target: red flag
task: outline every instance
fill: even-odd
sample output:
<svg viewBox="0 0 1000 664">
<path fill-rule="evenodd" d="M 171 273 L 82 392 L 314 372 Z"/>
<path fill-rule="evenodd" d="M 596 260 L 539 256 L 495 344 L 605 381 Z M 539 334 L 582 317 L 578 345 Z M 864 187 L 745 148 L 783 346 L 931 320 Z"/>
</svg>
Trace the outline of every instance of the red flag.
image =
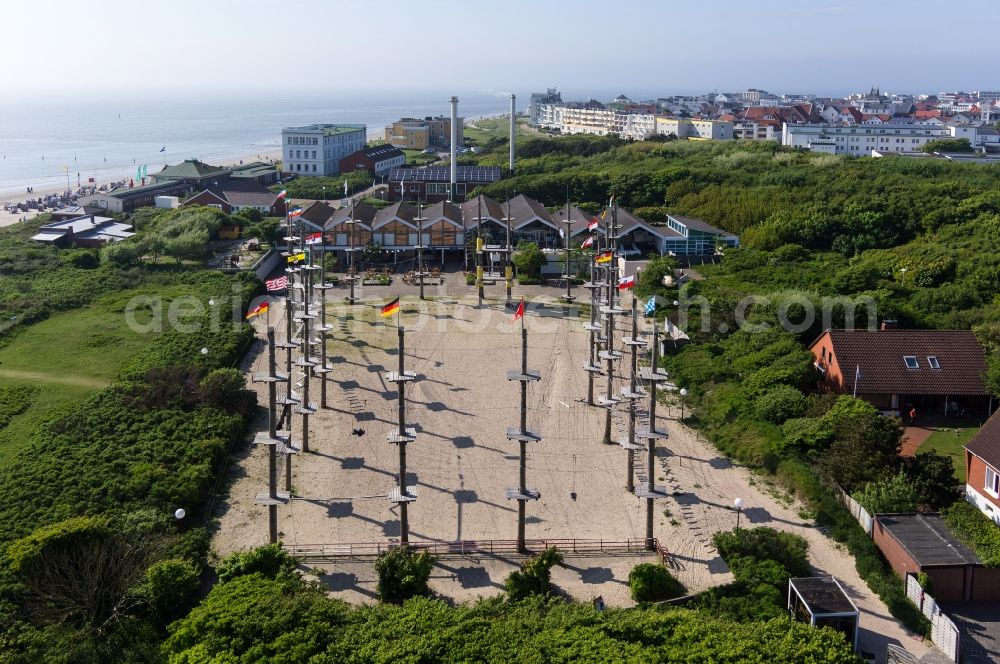
<svg viewBox="0 0 1000 664">
<path fill-rule="evenodd" d="M 597 229 L 599 224 L 598 220 L 599 219 L 595 218 L 588 223 L 587 230 L 589 231 L 593 231 Z"/>
<path fill-rule="evenodd" d="M 524 312 L 524 302 L 523 298 L 520 302 L 518 307 L 515 313 L 513 318 L 512 323 L 518 320 L 523 318 Z"/>
<path fill-rule="evenodd" d="M 635 275 L 630 275 L 632 276 L 624 277 L 618 280 L 617 287 L 619 290 L 630 289 L 635 286 Z"/>
<path fill-rule="evenodd" d="M 305 240 L 305 244 L 309 245 L 318 244 L 322 244 L 322 233 L 317 232 L 312 234 L 308 235 Z"/>
<path fill-rule="evenodd" d="M 594 236 L 590 236 L 582 243 L 581 248 L 582 249 L 588 248 L 593 246 L 594 244 Z"/>
</svg>

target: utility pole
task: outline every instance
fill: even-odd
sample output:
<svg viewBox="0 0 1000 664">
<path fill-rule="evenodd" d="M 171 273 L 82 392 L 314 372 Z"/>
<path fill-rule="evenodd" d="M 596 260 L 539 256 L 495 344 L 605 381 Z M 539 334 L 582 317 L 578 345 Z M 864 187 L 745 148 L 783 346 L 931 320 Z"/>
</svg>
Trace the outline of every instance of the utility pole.
<svg viewBox="0 0 1000 664">
<path fill-rule="evenodd" d="M 573 276 L 571 266 L 571 250 L 570 245 L 571 231 L 571 227 L 574 222 L 570 215 L 570 202 L 567 186 L 567 197 L 565 218 L 562 223 L 565 225 L 565 272 L 562 276 L 566 281 L 566 294 L 561 298 L 568 304 L 573 302 L 576 298 L 571 293 L 571 280 Z"/>
<path fill-rule="evenodd" d="M 526 487 L 526 447 L 528 442 L 540 442 L 540 434 L 527 430 L 527 383 L 541 380 L 540 372 L 527 369 L 527 334 L 522 317 L 521 340 L 521 364 L 520 369 L 508 370 L 507 375 L 508 380 L 520 382 L 520 411 L 519 426 L 507 429 L 507 441 L 515 440 L 519 442 L 520 451 L 519 460 L 519 482 L 517 488 L 507 488 L 506 493 L 507 499 L 515 499 L 518 503 L 517 550 L 525 554 L 525 505 L 527 500 L 537 500 L 541 497 L 539 491 Z"/>
<path fill-rule="evenodd" d="M 638 357 L 638 349 L 645 346 L 646 340 L 638 336 L 637 309 L 637 301 L 633 294 L 631 309 L 631 336 L 623 339 L 623 343 L 631 350 L 631 363 L 630 382 L 628 387 L 622 389 L 622 397 L 628 401 L 628 433 L 626 438 L 618 441 L 622 448 L 626 450 L 627 456 L 627 467 L 626 490 L 631 493 L 634 491 L 634 452 L 644 447 L 636 442 L 636 401 L 646 395 L 637 387 Z"/>
<path fill-rule="evenodd" d="M 607 276 L 605 288 L 607 289 L 606 304 L 601 310 L 605 317 L 605 349 L 597 356 L 606 362 L 606 395 L 597 400 L 597 404 L 605 408 L 605 421 L 603 439 L 604 444 L 612 444 L 612 410 L 621 400 L 613 394 L 614 362 L 622 358 L 622 353 L 614 349 L 615 317 L 628 312 L 616 306 L 615 295 L 617 284 L 615 278 L 617 272 L 616 263 L 616 253 L 615 249 L 617 236 L 616 215 L 613 206 L 611 219 L 607 235 L 607 239 L 611 254 L 610 260 L 606 269 Z"/>
<path fill-rule="evenodd" d="M 502 220 L 506 225 L 506 256 L 505 277 L 506 299 L 505 306 L 509 309 L 512 305 L 512 282 L 513 274 L 512 251 L 512 219 L 510 213 L 510 200 L 506 201 L 506 217 Z"/>
<path fill-rule="evenodd" d="M 419 280 L 419 299 L 425 300 L 424 283 L 423 242 L 423 222 L 427 219 L 422 216 L 422 203 L 418 203 L 418 215 L 414 220 L 418 225 L 417 244 L 415 248 L 417 252 L 418 265 L 417 276 Z"/>
<path fill-rule="evenodd" d="M 400 545 L 408 546 L 409 538 L 408 504 L 417 499 L 416 488 L 407 488 L 406 469 L 406 445 L 415 441 L 416 432 L 414 428 L 408 428 L 406 424 L 405 393 L 405 385 L 409 382 L 416 380 L 416 374 L 404 370 L 405 347 L 404 330 L 400 324 L 397 328 L 398 340 L 398 371 L 386 373 L 386 381 L 397 384 L 398 406 L 398 428 L 390 431 L 387 437 L 389 443 L 399 445 L 399 459 L 398 486 L 389 493 L 388 497 L 390 502 L 398 505 L 400 510 Z"/>
<path fill-rule="evenodd" d="M 289 494 L 277 492 L 277 446 L 288 446 L 288 436 L 280 436 L 277 427 L 277 382 L 288 382 L 288 376 L 277 373 L 276 366 L 274 329 L 269 327 L 267 332 L 268 354 L 268 369 L 266 373 L 255 373 L 251 379 L 256 383 L 264 382 L 268 384 L 268 433 L 258 433 L 255 437 L 255 444 L 268 446 L 268 488 L 267 493 L 256 495 L 255 504 L 266 505 L 268 509 L 268 520 L 269 542 L 275 544 L 278 540 L 277 506 L 288 502 Z"/>
<path fill-rule="evenodd" d="M 589 330 L 588 358 L 587 362 L 583 367 L 588 374 L 588 384 L 587 403 L 591 406 L 595 405 L 594 398 L 594 387 L 595 377 L 603 374 L 602 369 L 598 363 L 597 352 L 599 333 L 602 328 L 597 319 L 601 290 L 603 286 L 598 277 L 598 269 L 596 265 L 597 249 L 597 242 L 593 242 L 594 250 L 590 259 L 590 279 L 583 287 L 590 292 L 590 321 L 584 325 L 584 329 Z"/>
<path fill-rule="evenodd" d="M 645 538 L 646 548 L 651 550 L 655 549 L 654 534 L 654 516 L 653 512 L 655 500 L 667 497 L 666 488 L 655 485 L 655 451 L 656 441 L 668 438 L 668 433 L 657 431 L 656 408 L 656 384 L 668 380 L 668 374 L 659 368 L 659 329 L 654 318 L 653 322 L 652 355 L 652 363 L 649 368 L 639 373 L 647 383 L 649 402 L 648 410 L 649 424 L 647 429 L 637 432 L 637 438 L 647 440 L 647 481 L 645 486 L 637 487 L 635 493 L 637 497 L 646 499 L 646 531 Z"/>
</svg>

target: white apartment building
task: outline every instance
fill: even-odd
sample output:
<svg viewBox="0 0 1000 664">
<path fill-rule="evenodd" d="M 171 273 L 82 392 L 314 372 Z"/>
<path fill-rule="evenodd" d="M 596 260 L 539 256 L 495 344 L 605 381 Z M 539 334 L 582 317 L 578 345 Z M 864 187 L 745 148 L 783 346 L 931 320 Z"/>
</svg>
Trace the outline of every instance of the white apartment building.
<svg viewBox="0 0 1000 664">
<path fill-rule="evenodd" d="M 781 140 L 781 132 L 772 124 L 760 123 L 749 120 L 733 122 L 732 131 L 733 138 L 739 140 L 770 141 L 777 141 Z"/>
<path fill-rule="evenodd" d="M 299 127 L 287 127 L 282 130 L 282 146 L 283 172 L 306 176 L 331 176 L 339 174 L 339 163 L 341 159 L 362 149 L 366 146 L 367 128 L 365 124 L 315 124 Z"/>
<path fill-rule="evenodd" d="M 733 123 L 729 121 L 706 120 L 660 117 L 656 117 L 656 133 L 663 135 L 675 135 L 679 138 L 690 138 L 708 140 L 732 140 L 734 136 L 733 131 Z"/>
<path fill-rule="evenodd" d="M 916 122 L 899 120 L 882 123 L 868 122 L 853 125 L 843 124 L 783 124 L 781 142 L 786 146 L 835 154 L 846 154 L 862 156 L 870 156 L 874 150 L 883 153 L 902 153 L 919 152 L 924 144 L 930 141 L 951 136 L 950 130 L 939 121 L 933 120 Z"/>
</svg>

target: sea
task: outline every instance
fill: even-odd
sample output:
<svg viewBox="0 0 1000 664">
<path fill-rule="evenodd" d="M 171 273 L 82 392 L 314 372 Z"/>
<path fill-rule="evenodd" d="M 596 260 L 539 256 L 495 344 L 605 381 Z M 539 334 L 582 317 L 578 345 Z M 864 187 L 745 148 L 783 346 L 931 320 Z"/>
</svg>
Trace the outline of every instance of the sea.
<svg viewBox="0 0 1000 664">
<path fill-rule="evenodd" d="M 195 158 L 217 166 L 279 153 L 282 127 L 316 123 L 366 123 L 370 139 L 383 135 L 384 126 L 402 117 L 450 115 L 449 93 L 354 93 L 317 95 L 239 95 L 92 97 L 82 93 L 69 99 L 26 100 L 0 105 L 0 195 L 23 193 L 31 186 L 36 192 L 85 186 L 90 178 L 97 184 L 134 176 L 143 165 L 151 175 L 165 164 Z M 458 92 L 460 117 L 473 118 L 508 113 L 509 93 Z M 523 111 L 528 100 L 518 95 L 518 109 Z"/>
</svg>

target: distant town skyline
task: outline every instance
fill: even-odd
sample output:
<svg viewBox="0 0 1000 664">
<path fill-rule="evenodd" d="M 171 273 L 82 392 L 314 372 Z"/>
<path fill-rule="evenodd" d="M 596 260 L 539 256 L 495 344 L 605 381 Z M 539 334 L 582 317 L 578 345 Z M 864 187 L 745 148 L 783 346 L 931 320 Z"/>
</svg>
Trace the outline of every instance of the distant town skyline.
<svg viewBox="0 0 1000 664">
<path fill-rule="evenodd" d="M 596 0 L 535 3 L 525 0 L 485 6 L 451 0 L 426 0 L 418 4 L 387 0 L 286 0 L 244 0 L 237 4 L 176 0 L 166 12 L 163 6 L 111 0 L 94 5 L 67 0 L 39 0 L 4 7 L 5 24 L 13 27 L 0 44 L 5 89 L 44 97 L 83 91 L 91 94 L 200 92 L 229 93 L 294 92 L 362 94 L 366 91 L 465 90 L 518 96 L 557 85 L 568 98 L 624 93 L 634 98 L 762 88 L 770 91 L 840 96 L 877 86 L 898 93 L 1000 88 L 994 64 L 1000 59 L 1000 43 L 979 37 L 1000 26 L 1000 2 L 975 0 L 962 5 L 962 18 L 942 32 L 942 4 L 928 0 L 892 1 L 821 0 L 793 7 L 777 0 L 758 0 L 751 9 L 743 2 L 677 3 L 637 0 L 612 6 Z"/>
</svg>

